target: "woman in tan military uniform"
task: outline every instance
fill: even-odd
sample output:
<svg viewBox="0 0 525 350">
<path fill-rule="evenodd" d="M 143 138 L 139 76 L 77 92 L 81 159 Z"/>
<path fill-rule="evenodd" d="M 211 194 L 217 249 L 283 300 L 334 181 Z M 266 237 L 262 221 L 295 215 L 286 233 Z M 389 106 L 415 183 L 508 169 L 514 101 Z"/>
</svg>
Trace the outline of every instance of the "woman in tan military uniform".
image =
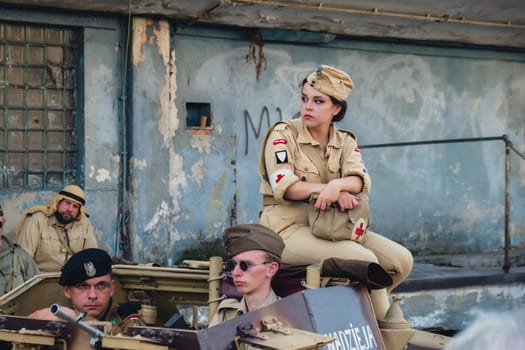
<svg viewBox="0 0 525 350">
<path fill-rule="evenodd" d="M 387 293 L 400 283 L 411 271 L 413 262 L 412 254 L 403 246 L 383 236 L 366 229 L 368 222 L 367 203 L 362 203 L 371 188 L 371 180 L 358 149 L 355 134 L 338 128 L 332 124 L 343 119 L 347 108 L 346 100 L 353 87 L 353 81 L 344 71 L 328 66 L 321 66 L 303 81 L 300 108 L 300 118 L 277 123 L 268 132 L 261 151 L 259 168 L 264 206 L 259 222 L 280 234 L 286 244 L 282 256 L 282 262 L 288 264 L 305 264 L 320 263 L 323 259 L 331 257 L 362 260 L 378 263 L 393 276 L 393 284 L 388 290 L 382 289 L 371 291 L 371 297 L 377 319 L 384 319 L 390 305 Z M 354 224 L 348 235 L 348 239 L 336 240 L 323 239 L 313 235 L 308 220 L 309 205 L 320 211 L 330 210 L 335 204 L 343 212 L 361 211 L 360 217 L 354 218 Z"/>
</svg>

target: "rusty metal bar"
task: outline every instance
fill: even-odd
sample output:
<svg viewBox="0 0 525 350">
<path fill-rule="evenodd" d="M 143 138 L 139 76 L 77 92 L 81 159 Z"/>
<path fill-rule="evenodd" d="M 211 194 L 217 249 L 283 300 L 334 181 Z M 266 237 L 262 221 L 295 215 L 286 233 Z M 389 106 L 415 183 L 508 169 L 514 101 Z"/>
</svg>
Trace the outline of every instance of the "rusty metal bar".
<svg viewBox="0 0 525 350">
<path fill-rule="evenodd" d="M 250 5 L 257 5 L 307 10 L 319 12 L 327 12 L 353 14 L 357 15 L 385 17 L 399 18 L 431 22 L 443 22 L 482 26 L 510 28 L 514 28 L 523 29 L 525 25 L 521 23 L 513 23 L 509 20 L 497 21 L 490 21 L 470 18 L 466 18 L 462 16 L 457 18 L 427 13 L 423 14 L 417 14 L 384 10 L 376 7 L 369 9 L 361 9 L 349 7 L 335 6 L 326 5 L 322 2 L 311 4 L 306 4 L 303 2 L 291 3 L 287 1 L 271 0 L 230 0 L 233 6 L 237 4 Z"/>
<path fill-rule="evenodd" d="M 439 144 L 456 143 L 473 142 L 494 141 L 498 141 L 500 140 L 506 142 L 507 140 L 506 134 L 502 136 L 491 137 L 469 138 L 452 139 L 432 140 L 421 141 L 403 142 L 393 143 L 377 144 L 365 145 L 361 145 L 358 147 L 362 149 L 369 148 L 391 147 L 402 146 L 412 146 L 416 145 Z"/>
</svg>

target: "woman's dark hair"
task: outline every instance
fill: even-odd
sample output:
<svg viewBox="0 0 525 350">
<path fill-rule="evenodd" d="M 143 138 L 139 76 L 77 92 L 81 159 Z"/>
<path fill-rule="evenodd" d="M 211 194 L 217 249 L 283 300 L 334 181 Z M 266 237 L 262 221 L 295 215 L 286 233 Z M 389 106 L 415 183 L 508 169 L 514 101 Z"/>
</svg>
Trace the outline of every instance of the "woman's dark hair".
<svg viewBox="0 0 525 350">
<path fill-rule="evenodd" d="M 341 107 L 341 110 L 332 118 L 332 122 L 337 122 L 343 120 L 345 116 L 347 108 L 347 102 L 338 100 L 330 96 L 331 99 L 333 104 L 338 105 Z"/>
<path fill-rule="evenodd" d="M 332 118 L 332 122 L 338 122 L 344 119 L 346 113 L 347 107 L 347 102 L 338 100 L 332 96 L 328 95 L 334 105 L 339 105 L 342 109 Z M 303 85 L 307 83 L 307 79 L 305 78 L 299 86 L 302 91 Z"/>
</svg>

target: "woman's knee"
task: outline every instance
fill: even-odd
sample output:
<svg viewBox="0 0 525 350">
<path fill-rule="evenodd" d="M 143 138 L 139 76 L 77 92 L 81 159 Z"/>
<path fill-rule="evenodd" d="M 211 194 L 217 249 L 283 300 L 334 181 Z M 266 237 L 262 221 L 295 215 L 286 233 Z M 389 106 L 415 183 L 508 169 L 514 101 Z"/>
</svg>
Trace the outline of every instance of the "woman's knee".
<svg viewBox="0 0 525 350">
<path fill-rule="evenodd" d="M 412 270 L 413 266 L 413 261 L 414 261 L 412 253 L 406 248 L 402 246 L 399 247 L 402 249 L 399 249 L 396 255 L 397 255 L 397 269 L 399 270 L 399 274 L 404 278 L 409 275 Z"/>
</svg>

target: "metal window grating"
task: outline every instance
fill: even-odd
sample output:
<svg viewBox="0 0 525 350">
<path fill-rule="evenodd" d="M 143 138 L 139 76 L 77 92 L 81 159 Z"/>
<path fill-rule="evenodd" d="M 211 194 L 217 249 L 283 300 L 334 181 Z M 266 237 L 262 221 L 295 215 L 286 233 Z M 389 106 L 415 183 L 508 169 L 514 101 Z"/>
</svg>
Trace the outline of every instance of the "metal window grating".
<svg viewBox="0 0 525 350">
<path fill-rule="evenodd" d="M 38 189 L 55 188 L 75 181 L 77 167 L 75 163 L 77 151 L 76 140 L 76 75 L 79 58 L 79 33 L 75 30 L 56 27 L 32 25 L 0 21 L 0 188 L 19 188 Z"/>
</svg>

